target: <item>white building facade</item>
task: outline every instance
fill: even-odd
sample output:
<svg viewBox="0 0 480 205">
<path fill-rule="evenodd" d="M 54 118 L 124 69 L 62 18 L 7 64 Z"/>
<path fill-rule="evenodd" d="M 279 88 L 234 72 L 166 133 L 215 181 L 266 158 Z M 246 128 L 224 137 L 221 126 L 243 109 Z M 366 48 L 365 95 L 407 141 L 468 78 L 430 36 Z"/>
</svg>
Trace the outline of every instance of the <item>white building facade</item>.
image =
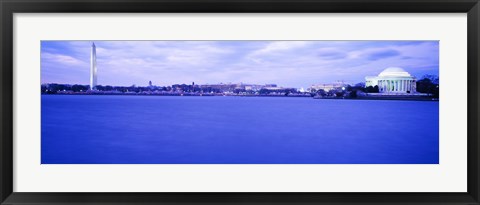
<svg viewBox="0 0 480 205">
<path fill-rule="evenodd" d="M 401 68 L 395 67 L 390 67 L 381 72 L 378 76 L 367 76 L 365 85 L 366 87 L 370 86 L 375 87 L 373 86 L 378 86 L 380 93 L 416 93 L 416 78 Z"/>
</svg>

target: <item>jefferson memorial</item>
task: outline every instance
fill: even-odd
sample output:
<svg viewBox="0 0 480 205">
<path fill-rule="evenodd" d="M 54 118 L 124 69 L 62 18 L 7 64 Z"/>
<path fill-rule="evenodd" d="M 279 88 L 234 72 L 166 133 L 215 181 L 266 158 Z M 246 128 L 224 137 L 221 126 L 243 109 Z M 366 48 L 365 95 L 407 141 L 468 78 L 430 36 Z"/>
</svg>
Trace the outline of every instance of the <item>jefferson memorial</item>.
<svg viewBox="0 0 480 205">
<path fill-rule="evenodd" d="M 397 67 L 389 67 L 384 70 L 377 76 L 369 76 L 365 77 L 366 81 L 365 85 L 366 87 L 370 86 L 375 87 L 373 86 L 378 86 L 380 93 L 386 93 L 384 94 L 390 93 L 394 94 L 395 93 L 416 93 L 416 78 L 401 68 Z"/>
</svg>

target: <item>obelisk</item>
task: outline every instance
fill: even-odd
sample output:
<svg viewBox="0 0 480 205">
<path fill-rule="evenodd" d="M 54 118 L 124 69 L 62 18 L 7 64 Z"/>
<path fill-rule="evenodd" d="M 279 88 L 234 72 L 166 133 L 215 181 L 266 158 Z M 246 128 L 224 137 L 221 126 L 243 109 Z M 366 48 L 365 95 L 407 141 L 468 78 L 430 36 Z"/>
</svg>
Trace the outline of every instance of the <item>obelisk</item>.
<svg viewBox="0 0 480 205">
<path fill-rule="evenodd" d="M 95 90 L 97 85 L 97 73 L 96 56 L 96 47 L 94 43 L 92 41 L 91 52 L 91 62 L 90 79 L 90 90 Z"/>
</svg>

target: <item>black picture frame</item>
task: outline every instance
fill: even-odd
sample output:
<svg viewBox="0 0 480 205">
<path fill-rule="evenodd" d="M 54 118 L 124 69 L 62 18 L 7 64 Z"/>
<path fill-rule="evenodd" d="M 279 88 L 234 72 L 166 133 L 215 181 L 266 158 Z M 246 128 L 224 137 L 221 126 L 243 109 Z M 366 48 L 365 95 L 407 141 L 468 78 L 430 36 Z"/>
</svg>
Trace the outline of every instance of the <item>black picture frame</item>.
<svg viewBox="0 0 480 205">
<path fill-rule="evenodd" d="M 479 131 L 478 126 L 479 106 L 480 32 L 479 21 L 480 7 L 479 0 L 335 0 L 186 0 L 71 0 L 0 0 L 1 20 L 1 53 L 0 57 L 1 67 L 0 111 L 1 115 L 0 140 L 0 198 L 1 204 L 139 204 L 143 203 L 160 204 L 322 204 L 475 204 L 480 204 L 479 178 Z M 176 13 L 199 12 L 222 12 L 253 13 L 257 12 L 276 13 L 298 13 L 317 12 L 340 13 L 346 12 L 361 13 L 411 13 L 415 12 L 438 13 L 467 13 L 468 23 L 468 157 L 468 188 L 466 193 L 305 193 L 150 193 L 22 193 L 13 192 L 13 108 L 15 104 L 13 100 L 13 13 L 35 13 L 45 13 L 132 13 L 159 12 Z"/>
</svg>

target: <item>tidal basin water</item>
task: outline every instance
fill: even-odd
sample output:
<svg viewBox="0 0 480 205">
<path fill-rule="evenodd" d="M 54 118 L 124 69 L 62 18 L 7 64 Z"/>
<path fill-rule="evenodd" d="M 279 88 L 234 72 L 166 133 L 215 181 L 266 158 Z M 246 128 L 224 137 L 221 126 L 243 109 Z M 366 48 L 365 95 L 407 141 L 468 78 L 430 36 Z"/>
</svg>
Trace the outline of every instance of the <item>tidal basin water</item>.
<svg viewBox="0 0 480 205">
<path fill-rule="evenodd" d="M 174 96 L 144 96 L 42 95 L 41 122 L 41 164 L 439 164 L 439 103 L 427 101 L 354 100 L 322 100 L 300 97 L 196 97 Z"/>
</svg>

